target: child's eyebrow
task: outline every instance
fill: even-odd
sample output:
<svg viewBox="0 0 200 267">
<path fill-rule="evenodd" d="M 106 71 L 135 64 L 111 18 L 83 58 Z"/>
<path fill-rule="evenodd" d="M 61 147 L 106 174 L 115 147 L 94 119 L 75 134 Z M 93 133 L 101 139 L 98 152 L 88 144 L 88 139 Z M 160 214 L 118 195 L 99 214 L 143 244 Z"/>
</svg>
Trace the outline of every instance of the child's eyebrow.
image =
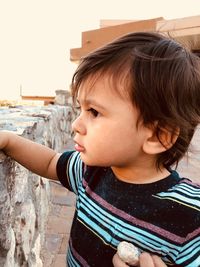
<svg viewBox="0 0 200 267">
<path fill-rule="evenodd" d="M 93 99 L 85 99 L 81 100 L 77 99 L 78 104 L 80 105 L 82 103 L 84 105 L 91 105 L 97 107 L 101 109 L 104 109 L 105 111 L 105 106 L 101 105 L 100 103 Z"/>
</svg>

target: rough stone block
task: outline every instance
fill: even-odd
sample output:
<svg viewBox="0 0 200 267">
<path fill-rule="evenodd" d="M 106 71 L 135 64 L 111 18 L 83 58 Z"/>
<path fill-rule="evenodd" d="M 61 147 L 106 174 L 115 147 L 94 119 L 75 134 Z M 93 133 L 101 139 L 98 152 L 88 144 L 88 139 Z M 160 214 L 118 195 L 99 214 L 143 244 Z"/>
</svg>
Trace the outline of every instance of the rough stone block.
<svg viewBox="0 0 200 267">
<path fill-rule="evenodd" d="M 50 192 L 49 181 L 30 172 L 4 154 L 0 152 L 0 244 L 0 266 L 5 267 L 20 267 L 24 266 L 35 267 L 39 267 L 43 265 L 40 257 L 41 247 L 44 244 L 47 220 L 50 206 Z M 57 106 L 44 107 L 18 107 L 10 109 L 8 108 L 0 108 L 0 130 L 8 130 L 29 139 L 45 145 L 54 149 L 60 152 L 66 147 L 71 137 L 71 132 L 68 128 L 74 117 L 71 107 Z M 63 231 L 70 225 L 66 224 L 63 219 L 62 227 Z M 52 226 L 56 227 L 53 223 Z"/>
</svg>

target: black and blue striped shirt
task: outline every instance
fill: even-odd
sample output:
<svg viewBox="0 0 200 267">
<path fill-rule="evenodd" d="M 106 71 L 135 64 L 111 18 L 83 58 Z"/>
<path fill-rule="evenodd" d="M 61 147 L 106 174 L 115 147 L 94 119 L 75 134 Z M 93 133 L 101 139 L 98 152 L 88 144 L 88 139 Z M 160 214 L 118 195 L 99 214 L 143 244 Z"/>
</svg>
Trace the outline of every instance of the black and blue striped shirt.
<svg viewBox="0 0 200 267">
<path fill-rule="evenodd" d="M 58 176 L 62 184 L 77 195 L 76 208 L 70 236 L 69 247 L 67 259 L 67 263 L 69 267 L 85 266 L 103 266 L 108 267 L 112 266 L 112 258 L 116 251 L 117 245 L 124 240 L 132 243 L 142 251 L 146 251 L 158 255 L 170 266 L 196 267 L 200 266 L 200 185 L 194 184 L 188 179 L 180 178 L 176 171 L 172 171 L 168 177 L 157 182 L 148 184 L 131 184 L 120 181 L 115 176 L 111 168 L 95 167 L 89 167 L 84 165 L 80 158 L 80 154 L 77 152 L 64 152 L 60 158 L 57 165 L 57 170 Z"/>
</svg>

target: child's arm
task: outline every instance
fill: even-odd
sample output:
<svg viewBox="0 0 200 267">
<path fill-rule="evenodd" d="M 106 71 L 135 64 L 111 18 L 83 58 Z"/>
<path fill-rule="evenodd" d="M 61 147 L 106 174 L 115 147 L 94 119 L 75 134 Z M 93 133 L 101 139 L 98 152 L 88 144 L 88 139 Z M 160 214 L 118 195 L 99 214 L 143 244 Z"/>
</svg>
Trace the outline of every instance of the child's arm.
<svg viewBox="0 0 200 267">
<path fill-rule="evenodd" d="M 167 266 L 158 256 L 147 254 L 149 253 L 142 253 L 139 258 L 139 266 L 142 267 L 167 267 Z M 130 265 L 128 265 L 121 260 L 117 253 L 116 253 L 113 258 L 113 266 L 116 267 L 127 267 Z"/>
<path fill-rule="evenodd" d="M 56 165 L 60 154 L 45 146 L 35 143 L 34 142 L 7 131 L 0 131 L 0 150 L 3 150 L 5 154 L 9 156 L 22 165 L 31 171 L 41 176 L 52 179 L 57 179 L 56 169 Z"/>
</svg>

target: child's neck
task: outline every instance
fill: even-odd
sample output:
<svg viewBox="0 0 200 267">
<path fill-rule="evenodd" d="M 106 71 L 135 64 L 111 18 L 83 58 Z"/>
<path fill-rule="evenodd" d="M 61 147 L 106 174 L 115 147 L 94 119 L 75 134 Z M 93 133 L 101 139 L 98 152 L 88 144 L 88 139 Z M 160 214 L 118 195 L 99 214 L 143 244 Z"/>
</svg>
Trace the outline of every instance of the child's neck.
<svg viewBox="0 0 200 267">
<path fill-rule="evenodd" d="M 149 165 L 149 167 L 144 167 L 134 166 L 136 167 L 129 168 L 111 167 L 116 177 L 120 180 L 128 183 L 141 184 L 152 183 L 163 179 L 167 177 L 170 173 L 167 169 L 163 167 L 159 169 L 154 166 L 152 169 Z"/>
</svg>

